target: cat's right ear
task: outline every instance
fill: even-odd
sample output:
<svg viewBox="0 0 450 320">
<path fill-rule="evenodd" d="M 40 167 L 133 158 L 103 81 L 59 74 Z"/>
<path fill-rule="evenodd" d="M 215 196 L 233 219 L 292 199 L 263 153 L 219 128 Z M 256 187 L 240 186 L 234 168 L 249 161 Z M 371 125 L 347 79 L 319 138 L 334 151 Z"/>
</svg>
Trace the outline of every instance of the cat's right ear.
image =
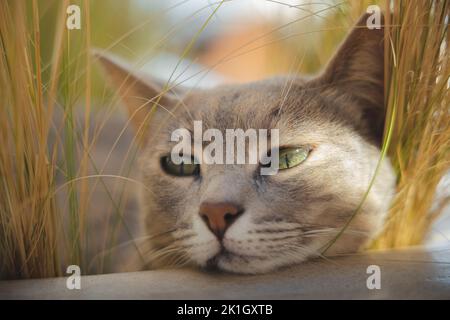
<svg viewBox="0 0 450 320">
<path fill-rule="evenodd" d="M 155 116 L 156 112 L 151 113 L 152 107 L 159 111 L 163 110 L 168 111 L 180 101 L 169 91 L 164 93 L 163 86 L 155 80 L 152 80 L 145 76 L 133 71 L 132 67 L 117 57 L 94 49 L 92 52 L 94 56 L 101 64 L 106 74 L 108 79 L 118 92 L 120 97 L 127 109 L 131 122 L 138 133 L 144 136 L 149 118 Z"/>
<path fill-rule="evenodd" d="M 361 17 L 342 43 L 322 74 L 311 82 L 312 85 L 321 88 L 326 92 L 331 92 L 351 99 L 352 103 L 346 103 L 343 108 L 347 118 L 351 118 L 355 126 L 359 129 L 366 131 L 379 142 L 382 140 L 385 117 L 384 86 L 384 18 L 381 14 L 379 28 L 369 29 L 368 23 L 373 15 L 366 13 Z"/>
</svg>

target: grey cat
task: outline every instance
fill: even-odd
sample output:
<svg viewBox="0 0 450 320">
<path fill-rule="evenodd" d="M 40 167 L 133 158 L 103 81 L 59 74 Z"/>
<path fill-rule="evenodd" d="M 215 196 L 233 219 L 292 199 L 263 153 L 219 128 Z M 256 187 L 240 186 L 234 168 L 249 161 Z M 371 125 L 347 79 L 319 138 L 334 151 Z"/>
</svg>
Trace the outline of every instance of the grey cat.
<svg viewBox="0 0 450 320">
<path fill-rule="evenodd" d="M 327 254 L 356 252 L 381 231 L 395 188 L 395 175 L 388 159 L 383 159 L 377 177 L 359 212 L 353 217 L 367 190 L 380 157 L 380 147 L 385 119 L 384 96 L 383 29 L 370 30 L 365 26 L 368 16 L 364 15 L 353 29 L 323 72 L 312 78 L 285 76 L 241 85 L 225 85 L 206 90 L 188 90 L 174 89 L 162 94 L 156 82 L 134 72 L 116 58 L 102 54 L 96 54 L 117 89 L 143 142 L 140 159 L 140 167 L 143 185 L 141 192 L 141 213 L 144 241 L 141 252 L 144 267 L 157 268 L 180 264 L 215 267 L 221 270 L 239 273 L 264 273 L 282 266 L 295 264 L 320 255 L 328 247 Z M 169 140 L 173 130 L 179 128 L 192 129 L 193 120 L 202 120 L 205 127 L 218 129 L 223 132 L 228 128 L 279 129 L 280 168 L 276 175 L 264 176 L 259 174 L 258 165 L 225 165 L 188 164 L 174 165 L 168 157 L 174 144 Z M 353 216 L 351 223 L 333 243 L 341 229 Z M 302 157 L 293 156 L 301 152 Z"/>
</svg>

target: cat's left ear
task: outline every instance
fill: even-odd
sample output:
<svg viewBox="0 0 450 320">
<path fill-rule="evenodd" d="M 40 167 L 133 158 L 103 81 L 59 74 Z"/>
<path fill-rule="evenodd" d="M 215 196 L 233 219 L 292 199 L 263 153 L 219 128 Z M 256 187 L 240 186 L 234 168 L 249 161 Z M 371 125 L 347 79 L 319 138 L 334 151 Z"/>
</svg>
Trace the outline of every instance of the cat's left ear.
<svg viewBox="0 0 450 320">
<path fill-rule="evenodd" d="M 368 29 L 368 22 L 371 17 L 371 14 L 364 14 L 355 25 L 334 56 L 330 61 L 323 73 L 314 81 L 316 86 L 332 91 L 344 94 L 346 96 L 351 98 L 352 103 L 345 106 L 345 112 L 353 117 L 355 122 L 360 121 L 356 126 L 369 126 L 370 134 L 375 136 L 376 139 L 381 141 L 385 117 L 384 94 L 384 18 L 381 14 L 381 20 L 379 28 Z"/>
<path fill-rule="evenodd" d="M 93 50 L 93 55 L 101 64 L 105 72 L 108 79 L 115 88 L 127 109 L 132 124 L 139 135 L 145 138 L 148 120 L 154 121 L 158 121 L 162 114 L 167 114 L 180 101 L 173 91 L 164 92 L 163 85 L 156 80 L 135 71 L 129 64 L 117 57 L 107 53 L 101 52 L 98 50 Z M 155 107 L 156 112 L 150 112 Z"/>
</svg>

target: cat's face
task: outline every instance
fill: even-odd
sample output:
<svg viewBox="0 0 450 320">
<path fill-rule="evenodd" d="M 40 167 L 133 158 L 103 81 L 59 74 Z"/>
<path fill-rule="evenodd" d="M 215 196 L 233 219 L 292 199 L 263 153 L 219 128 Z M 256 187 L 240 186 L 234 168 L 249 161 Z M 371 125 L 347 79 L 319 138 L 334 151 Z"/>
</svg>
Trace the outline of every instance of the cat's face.
<svg viewBox="0 0 450 320">
<path fill-rule="evenodd" d="M 140 162 L 143 183 L 142 198 L 143 226 L 152 249 L 146 257 L 152 265 L 163 265 L 175 262 L 187 262 L 201 266 L 213 266 L 223 270 L 241 273 L 257 273 L 270 271 L 278 267 L 293 264 L 318 255 L 330 244 L 357 210 L 368 188 L 379 159 L 380 124 L 383 118 L 382 91 L 382 65 L 377 50 L 380 32 L 361 42 L 361 31 L 354 31 L 324 74 L 311 80 L 289 77 L 281 77 L 243 85 L 225 86 L 209 90 L 194 90 L 177 97 L 166 95 L 159 101 L 163 106 L 150 122 Z M 200 164 L 181 176 L 170 171 L 164 164 L 175 143 L 170 141 L 172 132 L 180 127 L 193 131 L 193 120 L 202 120 L 204 129 L 216 128 L 225 135 L 225 129 L 279 129 L 279 142 L 270 146 L 280 150 L 295 149 L 306 150 L 302 161 L 286 167 L 274 175 L 261 175 L 259 164 Z M 361 209 L 328 252 L 355 252 L 380 229 L 394 189 L 394 176 L 388 160 L 383 160 L 379 173 Z M 121 92 L 127 105 L 135 114 L 142 111 L 132 99 L 137 96 L 151 98 L 155 95 L 150 86 L 137 77 L 124 87 L 133 94 Z M 124 80 L 125 70 L 108 58 L 102 57 L 115 82 Z M 340 60 L 339 54 L 353 54 L 353 61 Z M 363 51 L 373 58 L 372 62 L 357 49 L 360 45 Z M 371 65 L 361 67 L 360 57 Z M 192 157 L 199 157 L 193 149 Z"/>
<path fill-rule="evenodd" d="M 143 181 L 150 190 L 144 190 L 145 220 L 146 230 L 156 233 L 166 230 L 176 229 L 162 246 L 170 245 L 180 248 L 190 260 L 201 266 L 214 265 L 229 271 L 250 273 L 267 271 L 276 267 L 302 261 L 315 254 L 332 239 L 354 212 L 366 191 L 379 157 L 379 150 L 344 122 L 341 116 L 329 110 L 349 102 L 321 97 L 319 92 L 311 93 L 300 80 L 276 79 L 253 84 L 225 87 L 188 95 L 181 106 L 164 122 L 160 131 L 155 128 L 141 159 Z M 187 176 L 172 175 L 161 166 L 161 159 L 169 155 L 175 143 L 170 141 L 171 133 L 177 128 L 183 127 L 193 131 L 193 120 L 202 120 L 205 128 L 216 128 L 225 134 L 227 128 L 280 129 L 279 148 L 312 146 L 308 156 L 301 164 L 280 171 L 274 175 L 261 175 L 258 165 L 213 165 L 200 164 L 198 172 Z M 371 196 L 365 207 L 364 216 L 358 215 L 348 232 L 343 250 L 349 252 L 357 250 L 380 226 L 388 201 L 377 184 L 377 192 Z M 205 204 L 220 204 L 227 203 L 238 208 L 239 215 L 226 229 L 221 240 L 212 232 L 202 216 L 201 207 Z M 382 186 L 391 181 L 379 181 Z M 165 222 L 154 224 L 161 219 Z"/>
</svg>

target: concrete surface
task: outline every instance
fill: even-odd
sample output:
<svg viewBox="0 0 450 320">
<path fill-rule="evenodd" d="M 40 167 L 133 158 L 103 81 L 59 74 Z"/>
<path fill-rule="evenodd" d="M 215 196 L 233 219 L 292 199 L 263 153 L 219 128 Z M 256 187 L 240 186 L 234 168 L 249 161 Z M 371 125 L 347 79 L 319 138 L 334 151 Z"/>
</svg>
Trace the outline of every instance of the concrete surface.
<svg viewBox="0 0 450 320">
<path fill-rule="evenodd" d="M 426 299 L 450 299 L 450 247 L 427 249 L 412 249 L 337 257 L 330 259 L 313 261 L 265 275 L 245 276 L 195 270 L 166 270 L 87 276 L 81 277 L 81 290 L 67 290 L 66 285 L 66 278 L 7 281 L 0 282 L 0 299 L 272 299 Z M 368 289 L 366 285 L 367 279 L 370 275 L 366 273 L 369 265 L 379 265 L 381 272 L 381 289 Z"/>
</svg>

